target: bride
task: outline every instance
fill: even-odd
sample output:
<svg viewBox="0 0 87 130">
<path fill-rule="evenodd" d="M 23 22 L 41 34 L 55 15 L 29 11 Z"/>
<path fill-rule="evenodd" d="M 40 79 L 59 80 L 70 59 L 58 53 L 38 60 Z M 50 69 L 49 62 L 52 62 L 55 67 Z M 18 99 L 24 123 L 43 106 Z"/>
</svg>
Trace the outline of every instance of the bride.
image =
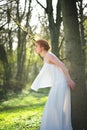
<svg viewBox="0 0 87 130">
<path fill-rule="evenodd" d="M 63 62 L 62 62 L 51 52 L 49 52 L 50 47 L 47 41 L 46 41 L 42 39 L 41 40 L 37 40 L 35 43 L 35 51 L 36 53 L 41 55 L 42 58 L 43 56 L 44 64 L 40 72 L 34 81 L 31 87 L 32 90 L 38 91 L 39 88 L 52 87 L 49 93 L 47 103 L 46 103 L 44 111 L 40 128 L 40 130 L 72 130 L 71 117 L 71 103 L 70 88 L 73 89 L 75 88 L 75 84 L 73 80 L 71 78 L 66 67 Z"/>
</svg>

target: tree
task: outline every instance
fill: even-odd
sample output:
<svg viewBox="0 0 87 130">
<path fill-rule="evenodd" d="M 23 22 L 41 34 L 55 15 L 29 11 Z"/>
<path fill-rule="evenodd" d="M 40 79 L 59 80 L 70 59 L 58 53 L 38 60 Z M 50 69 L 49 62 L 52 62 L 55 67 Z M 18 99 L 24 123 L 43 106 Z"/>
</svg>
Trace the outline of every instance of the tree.
<svg viewBox="0 0 87 130">
<path fill-rule="evenodd" d="M 10 11 L 12 2 L 11 0 L 9 3 L 8 1 L 8 5 L 4 4 L 3 3 L 0 7 L 0 9 L 1 15 L 0 13 L 1 22 L 0 20 L 1 24 L 0 29 L 1 34 L 0 39 L 1 37 L 0 52 L 0 59 L 3 66 L 3 74 L 1 74 L 3 78 L 3 82 L 2 82 L 1 86 L 3 86 L 4 95 L 6 98 L 7 90 L 9 89 L 11 76 L 11 63 L 10 65 L 9 60 L 10 52 L 12 52 L 12 40 L 11 33 L 12 31 L 10 27 L 9 28 L 10 20 L 10 16 L 9 14 L 11 10 Z M 2 2 L 1 0 L 0 2 Z M 3 7 L 4 5 L 4 9 Z"/>
<path fill-rule="evenodd" d="M 65 53 L 66 57 L 66 64 L 68 64 L 68 68 L 70 69 L 71 74 L 77 85 L 76 89 L 72 92 L 72 119 L 74 130 L 80 130 L 84 128 L 87 129 L 87 122 L 86 101 L 86 95 L 85 78 L 84 61 L 83 57 L 83 53 L 82 51 L 80 38 L 79 27 L 77 15 L 76 2 L 75 0 L 69 0 L 66 2 L 65 0 L 61 0 L 61 6 L 63 18 L 64 28 L 64 33 L 66 45 L 65 44 L 66 49 Z"/>
<path fill-rule="evenodd" d="M 58 45 L 60 32 L 61 19 L 62 21 L 61 16 L 61 11 L 60 0 L 57 1 L 56 10 L 56 19 L 54 18 L 53 9 L 52 0 L 46 0 L 47 7 L 46 8 L 37 0 L 36 0 L 39 5 L 40 3 L 40 5 L 45 11 L 48 17 L 49 25 L 50 35 L 51 39 L 52 51 L 53 52 L 58 56 L 59 56 L 59 47 L 58 49 L 59 43 Z"/>
<path fill-rule="evenodd" d="M 24 86 L 24 72 L 25 68 L 26 54 L 26 45 L 27 41 L 26 43 L 27 38 L 26 40 L 27 34 L 27 33 L 22 30 L 21 29 L 18 25 L 17 37 L 18 39 L 17 55 L 17 72 L 16 79 L 17 79 L 19 83 L 18 82 L 19 89 L 22 89 L 22 86 Z M 26 16 L 25 23 L 25 27 L 28 28 L 29 28 L 29 24 L 28 26 L 31 14 L 31 0 L 25 0 L 25 5 L 23 13 L 21 12 L 20 11 L 20 1 L 17 1 L 17 14 L 16 14 L 18 22 L 21 24 L 24 17 Z M 28 4 L 28 10 L 26 13 L 26 7 L 27 9 L 26 4 Z"/>
<path fill-rule="evenodd" d="M 0 45 L 0 62 L 1 60 L 0 64 L 3 63 L 2 66 L 3 64 L 2 70 L 4 71 L 1 71 L 4 78 L 3 77 L 3 82 L 1 77 L 0 80 L 1 82 L 2 80 L 2 84 L 5 83 L 6 89 L 7 90 L 6 92 L 10 90 L 13 90 L 17 92 L 19 89 L 19 91 L 22 90 L 25 85 L 26 80 L 25 78 L 25 74 L 27 78 L 28 77 L 28 73 L 27 68 L 28 68 L 26 62 L 27 62 L 26 57 L 26 53 L 27 48 L 26 43 L 27 45 L 27 39 L 29 43 L 30 42 L 27 37 L 28 32 L 31 33 L 33 33 L 32 32 L 31 28 L 29 24 L 30 24 L 31 14 L 31 0 L 25 0 L 25 4 L 22 9 L 21 5 L 21 1 L 11 0 L 13 1 L 6 1 L 6 3 L 1 5 L 1 3 L 0 4 L 0 15 L 1 20 L 0 22 L 1 24 L 0 28 L 1 34 L 0 36 L 2 45 Z M 23 31 L 20 26 L 21 26 L 22 23 L 26 31 Z M 15 46 L 18 48 L 14 50 L 14 45 L 16 44 L 19 46 Z M 17 26 L 18 24 L 19 22 L 19 26 Z M 2 0 L 0 1 L 1 2 L 2 2 Z"/>
<path fill-rule="evenodd" d="M 9 78 L 10 80 L 9 71 L 9 67 L 7 55 L 5 50 L 4 45 L 0 45 L 0 59 L 2 62 L 4 70 L 3 81 L 4 82 L 3 85 L 3 89 L 4 93 L 3 93 L 6 98 L 6 96 L 8 87 L 6 86 L 9 86 Z"/>
</svg>

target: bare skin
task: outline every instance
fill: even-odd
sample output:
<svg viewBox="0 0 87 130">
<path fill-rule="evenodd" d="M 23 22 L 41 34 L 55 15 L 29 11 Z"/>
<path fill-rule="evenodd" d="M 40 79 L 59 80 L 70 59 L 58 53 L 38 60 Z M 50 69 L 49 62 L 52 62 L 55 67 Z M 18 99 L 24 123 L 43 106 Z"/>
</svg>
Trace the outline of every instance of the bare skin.
<svg viewBox="0 0 87 130">
<path fill-rule="evenodd" d="M 37 43 L 35 43 L 35 51 L 36 53 L 41 55 L 43 58 L 45 63 L 46 62 L 50 64 L 53 64 L 61 68 L 67 80 L 68 86 L 72 89 L 76 88 L 75 87 L 75 83 L 71 78 L 66 67 L 64 63 L 57 58 L 59 57 L 57 57 L 52 53 L 49 52 L 44 49 L 44 47 L 42 47 Z"/>
</svg>

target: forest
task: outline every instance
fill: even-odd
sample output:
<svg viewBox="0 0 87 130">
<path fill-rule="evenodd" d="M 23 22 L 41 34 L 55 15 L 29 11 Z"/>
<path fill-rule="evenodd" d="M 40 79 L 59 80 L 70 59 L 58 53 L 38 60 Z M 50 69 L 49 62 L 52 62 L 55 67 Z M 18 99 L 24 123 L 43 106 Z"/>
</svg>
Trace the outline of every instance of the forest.
<svg viewBox="0 0 87 130">
<path fill-rule="evenodd" d="M 72 118 L 73 130 L 87 130 L 87 0 L 67 0 L 67 2 L 64 0 L 47 0 L 43 1 L 39 0 L 0 0 L 0 130 L 39 130 L 39 128 L 44 107 L 48 97 L 49 89 L 42 89 L 37 92 L 31 91 L 31 85 L 35 78 L 39 72 L 43 64 L 43 59 L 34 52 L 34 44 L 35 40 L 40 39 L 44 39 L 48 41 L 51 47 L 51 51 L 62 61 L 64 62 L 67 67 L 72 78 L 76 82 L 76 86 L 75 90 L 71 91 L 72 107 Z"/>
</svg>

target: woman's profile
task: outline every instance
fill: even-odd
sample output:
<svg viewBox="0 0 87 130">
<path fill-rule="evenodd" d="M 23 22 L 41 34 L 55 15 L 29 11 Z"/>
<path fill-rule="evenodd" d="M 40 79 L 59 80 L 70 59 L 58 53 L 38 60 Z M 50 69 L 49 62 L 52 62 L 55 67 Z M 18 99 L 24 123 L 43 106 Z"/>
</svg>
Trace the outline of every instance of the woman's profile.
<svg viewBox="0 0 87 130">
<path fill-rule="evenodd" d="M 64 63 L 57 58 L 52 52 L 49 52 L 50 47 L 47 41 L 42 39 L 41 40 L 37 40 L 35 43 L 35 52 L 43 57 L 44 64 L 40 72 L 34 81 L 31 87 L 34 91 L 36 91 L 40 88 L 51 87 L 51 89 L 49 93 L 47 102 L 45 106 L 43 115 L 41 123 L 40 130 L 72 130 L 71 117 L 71 101 L 70 88 L 73 89 L 75 88 L 75 84 L 73 80 L 72 80 Z"/>
</svg>

